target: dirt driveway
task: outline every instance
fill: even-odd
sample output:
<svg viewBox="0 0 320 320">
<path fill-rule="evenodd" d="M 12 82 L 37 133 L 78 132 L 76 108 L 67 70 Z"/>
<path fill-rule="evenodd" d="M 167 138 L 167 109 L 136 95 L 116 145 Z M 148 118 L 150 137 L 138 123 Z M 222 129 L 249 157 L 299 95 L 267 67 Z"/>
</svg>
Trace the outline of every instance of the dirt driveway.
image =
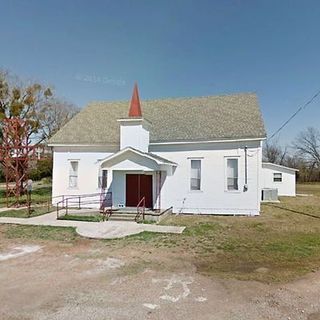
<svg viewBox="0 0 320 320">
<path fill-rule="evenodd" d="M 312 273 L 300 280 L 284 285 L 270 285 L 252 281 L 243 281 L 208 277 L 198 274 L 195 266 L 184 252 L 162 249 L 152 250 L 141 247 L 113 247 L 99 241 L 80 239 L 74 243 L 51 241 L 30 241 L 1 239 L 0 250 L 0 319 L 33 320 L 92 319 L 96 320 L 117 319 L 231 319 L 239 320 L 244 319 L 307 319 L 311 320 L 320 319 L 320 273 Z"/>
</svg>

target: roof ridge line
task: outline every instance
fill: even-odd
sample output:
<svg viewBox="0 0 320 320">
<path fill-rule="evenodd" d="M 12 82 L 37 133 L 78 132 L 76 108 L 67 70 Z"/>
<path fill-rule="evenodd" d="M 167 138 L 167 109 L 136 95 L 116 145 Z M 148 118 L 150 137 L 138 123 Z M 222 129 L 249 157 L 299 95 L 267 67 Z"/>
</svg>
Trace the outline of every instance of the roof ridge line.
<svg viewBox="0 0 320 320">
<path fill-rule="evenodd" d="M 238 93 L 223 94 L 213 95 L 193 96 L 185 96 L 173 97 L 167 96 L 169 97 L 156 98 L 144 99 L 140 99 L 141 102 L 159 101 L 166 100 L 188 100 L 195 99 L 214 98 L 227 97 L 248 96 L 257 96 L 257 92 L 240 92 Z M 94 100 L 90 101 L 87 105 L 95 104 L 108 103 L 127 103 L 129 104 L 131 100 L 126 100 L 120 99 L 122 100 Z"/>
</svg>

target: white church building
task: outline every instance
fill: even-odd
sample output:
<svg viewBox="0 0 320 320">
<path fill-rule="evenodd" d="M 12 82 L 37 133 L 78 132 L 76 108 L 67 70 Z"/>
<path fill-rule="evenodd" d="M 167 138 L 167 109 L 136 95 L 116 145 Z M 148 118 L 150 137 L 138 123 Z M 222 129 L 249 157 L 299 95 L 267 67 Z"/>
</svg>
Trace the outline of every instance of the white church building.
<svg viewBox="0 0 320 320">
<path fill-rule="evenodd" d="M 81 111 L 54 136 L 50 140 L 49 144 L 53 149 L 53 196 L 70 195 L 98 194 L 105 190 L 111 195 L 113 208 L 136 207 L 143 198 L 146 207 L 155 210 L 165 210 L 172 207 L 173 213 L 208 214 L 259 215 L 260 209 L 262 178 L 262 143 L 266 135 L 256 94 L 241 94 L 203 97 L 179 98 L 140 101 L 136 84 L 131 101 L 100 102 L 92 103 Z M 98 200 L 94 206 L 99 206 Z"/>
</svg>

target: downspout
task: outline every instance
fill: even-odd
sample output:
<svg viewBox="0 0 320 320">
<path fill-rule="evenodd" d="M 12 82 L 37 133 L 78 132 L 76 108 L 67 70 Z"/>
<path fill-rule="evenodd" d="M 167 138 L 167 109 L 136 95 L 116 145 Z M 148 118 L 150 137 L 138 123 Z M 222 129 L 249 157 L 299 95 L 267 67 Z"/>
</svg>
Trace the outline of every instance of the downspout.
<svg viewBox="0 0 320 320">
<path fill-rule="evenodd" d="M 162 173 L 160 170 L 159 175 L 159 212 L 161 212 L 161 194 L 162 178 Z"/>
<path fill-rule="evenodd" d="M 162 181 L 161 171 L 157 171 L 157 191 L 158 195 L 157 193 L 158 199 L 158 211 L 161 212 L 161 179 Z"/>
<path fill-rule="evenodd" d="M 245 155 L 245 177 L 244 192 L 248 191 L 248 161 L 247 157 L 248 157 L 247 151 L 248 147 L 246 146 L 244 147 Z"/>
</svg>

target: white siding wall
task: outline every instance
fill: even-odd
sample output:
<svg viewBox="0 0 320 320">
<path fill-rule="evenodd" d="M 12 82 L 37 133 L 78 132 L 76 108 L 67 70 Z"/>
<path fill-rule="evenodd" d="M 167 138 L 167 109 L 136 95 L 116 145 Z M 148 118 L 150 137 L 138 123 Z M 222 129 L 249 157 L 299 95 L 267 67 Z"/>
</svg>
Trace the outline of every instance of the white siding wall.
<svg viewBox="0 0 320 320">
<path fill-rule="evenodd" d="M 218 214 L 249 214 L 254 215 L 259 214 L 260 208 L 260 197 L 259 174 L 261 166 L 261 149 L 260 142 L 255 142 L 251 143 L 219 143 L 207 145 L 201 144 L 194 145 L 170 146 L 151 146 L 151 152 L 170 160 L 179 164 L 172 176 L 168 175 L 165 180 L 161 194 L 161 207 L 166 208 L 172 206 L 175 213 Z M 226 184 L 226 157 L 237 157 L 239 160 L 239 191 L 227 191 Z M 190 162 L 192 158 L 202 159 L 201 172 L 201 191 L 190 191 Z M 244 192 L 245 176 L 245 162 L 244 147 L 248 145 L 248 190 Z"/>
<path fill-rule="evenodd" d="M 183 145 L 150 146 L 150 152 L 177 163 L 177 167 L 172 174 L 162 174 L 163 184 L 161 192 L 161 208 L 165 209 L 172 206 L 175 213 L 217 214 L 246 214 L 255 215 L 260 213 L 260 195 L 261 191 L 259 178 L 261 167 L 261 141 L 251 141 L 253 142 L 197 144 Z M 76 150 L 69 152 L 65 149 L 54 148 L 53 196 L 65 194 L 79 194 L 99 192 L 98 185 L 99 165 L 98 161 L 113 153 L 96 150 L 86 151 Z M 113 192 L 114 204 L 125 203 L 125 172 L 118 171 L 124 165 L 128 166 L 128 162 L 124 161 L 121 165 L 115 166 L 115 171 L 108 174 L 109 191 Z M 226 191 L 226 157 L 237 157 L 239 161 L 239 191 Z M 191 158 L 202 159 L 201 172 L 201 191 L 190 191 L 190 164 Z M 68 188 L 68 181 L 69 171 L 68 160 L 79 159 L 79 184 L 77 190 Z M 244 192 L 245 176 L 245 158 L 244 149 L 248 145 L 248 190 Z M 157 199 L 153 198 L 155 204 Z M 153 193 L 155 196 L 155 187 Z"/>
<path fill-rule="evenodd" d="M 62 195 L 71 195 L 86 194 L 97 193 L 101 190 L 98 187 L 99 166 L 98 161 L 113 153 L 94 150 L 90 152 L 85 152 L 82 150 L 75 150 L 71 152 L 64 148 L 54 148 L 53 161 L 53 177 L 52 196 L 54 197 Z M 69 160 L 78 160 L 79 163 L 78 168 L 78 188 L 69 188 Z"/>
<path fill-rule="evenodd" d="M 149 131 L 145 128 L 141 122 L 135 122 L 131 121 L 125 122 L 125 120 L 121 120 L 120 130 L 120 134 L 121 138 L 120 145 L 120 149 L 123 149 L 127 147 L 131 147 L 140 150 L 144 152 L 148 152 L 149 140 Z"/>
<path fill-rule="evenodd" d="M 278 189 L 278 196 L 296 196 L 296 171 L 284 168 L 274 166 L 267 164 L 263 164 L 262 169 L 262 188 L 274 188 Z M 275 173 L 282 173 L 282 182 L 274 182 L 273 178 Z"/>
</svg>

